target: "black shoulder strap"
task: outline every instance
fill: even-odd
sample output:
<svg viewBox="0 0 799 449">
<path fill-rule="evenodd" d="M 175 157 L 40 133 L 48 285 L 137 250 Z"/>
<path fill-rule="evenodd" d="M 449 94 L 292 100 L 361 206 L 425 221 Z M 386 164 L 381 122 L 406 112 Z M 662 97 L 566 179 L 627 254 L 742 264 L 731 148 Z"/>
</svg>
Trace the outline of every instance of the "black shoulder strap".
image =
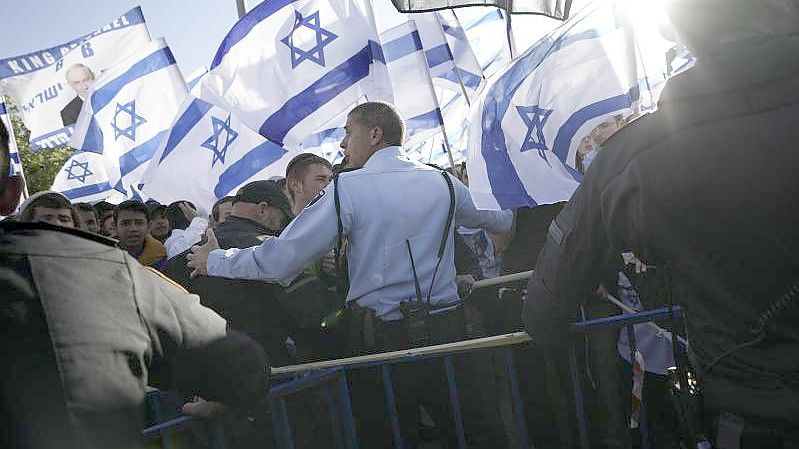
<svg viewBox="0 0 799 449">
<path fill-rule="evenodd" d="M 456 204 L 455 192 L 453 183 L 448 172 L 441 170 L 440 172 L 447 184 L 450 200 L 449 209 L 440 244 L 438 254 L 438 259 L 433 274 L 430 287 L 428 292 L 427 299 L 428 303 L 430 302 L 437 272 L 441 264 L 451 228 L 453 222 Z"/>
<path fill-rule="evenodd" d="M 336 287 L 339 294 L 345 295 L 349 288 L 348 275 L 345 271 L 341 259 L 341 254 L 343 247 L 343 225 L 341 217 L 341 211 L 339 191 L 339 177 L 341 173 L 354 171 L 360 168 L 358 167 L 344 169 L 334 174 L 333 180 L 334 188 L 334 201 L 337 220 L 337 242 L 334 251 L 336 278 Z"/>
</svg>

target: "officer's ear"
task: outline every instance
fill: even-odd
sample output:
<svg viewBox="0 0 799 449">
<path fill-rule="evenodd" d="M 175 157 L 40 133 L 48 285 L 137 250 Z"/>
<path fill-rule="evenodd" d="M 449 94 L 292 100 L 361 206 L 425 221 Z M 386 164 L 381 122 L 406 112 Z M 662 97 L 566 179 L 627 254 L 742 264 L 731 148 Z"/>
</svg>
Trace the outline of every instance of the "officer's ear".
<svg viewBox="0 0 799 449">
<path fill-rule="evenodd" d="M 22 178 L 16 175 L 9 177 L 6 181 L 5 186 L 2 192 L 0 192 L 0 215 L 10 215 L 15 211 L 19 201 L 22 190 L 23 184 Z"/>
<path fill-rule="evenodd" d="M 370 131 L 370 140 L 372 145 L 380 144 L 383 140 L 383 129 L 378 126 L 374 126 Z"/>
</svg>

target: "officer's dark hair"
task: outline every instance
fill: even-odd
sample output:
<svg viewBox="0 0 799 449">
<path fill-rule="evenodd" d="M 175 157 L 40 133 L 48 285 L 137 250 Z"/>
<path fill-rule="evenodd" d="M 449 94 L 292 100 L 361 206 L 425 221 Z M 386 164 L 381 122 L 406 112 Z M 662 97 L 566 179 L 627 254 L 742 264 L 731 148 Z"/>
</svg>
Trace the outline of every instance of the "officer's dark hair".
<svg viewBox="0 0 799 449">
<path fill-rule="evenodd" d="M 0 122 L 0 192 L 4 191 L 10 171 L 10 136 L 1 120 Z"/>
<path fill-rule="evenodd" d="M 146 221 L 149 222 L 148 212 L 146 205 L 142 202 L 138 200 L 126 200 L 117 205 L 114 209 L 114 223 L 118 224 L 118 220 L 119 212 L 122 211 L 136 212 L 140 213 L 144 215 Z"/>
<path fill-rule="evenodd" d="M 34 213 L 36 208 L 41 207 L 53 209 L 69 209 L 75 222 L 75 226 L 77 226 L 76 216 L 71 202 L 61 194 L 54 192 L 48 192 L 40 194 L 28 203 L 24 204 L 24 208 L 21 212 L 20 221 L 25 222 L 29 222 L 33 220 Z"/>
<path fill-rule="evenodd" d="M 404 144 L 406 124 L 393 105 L 385 102 L 367 102 L 354 107 L 348 116 L 361 125 L 369 128 L 378 127 L 382 129 L 383 133 L 383 141 L 387 144 L 393 146 L 400 146 Z"/>
<path fill-rule="evenodd" d="M 212 207 L 212 217 L 215 222 L 219 222 L 219 208 L 222 203 L 231 202 L 231 204 L 234 198 L 233 196 L 225 196 L 216 201 Z"/>
</svg>

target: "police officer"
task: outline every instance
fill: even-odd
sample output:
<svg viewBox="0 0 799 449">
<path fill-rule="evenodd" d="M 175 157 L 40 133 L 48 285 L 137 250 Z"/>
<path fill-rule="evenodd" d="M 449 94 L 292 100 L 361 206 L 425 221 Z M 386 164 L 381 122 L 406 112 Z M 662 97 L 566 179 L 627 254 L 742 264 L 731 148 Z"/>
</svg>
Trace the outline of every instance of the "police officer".
<svg viewBox="0 0 799 449">
<path fill-rule="evenodd" d="M 716 447 L 785 447 L 799 424 L 799 356 L 799 322 L 796 305 L 799 292 L 799 244 L 796 207 L 799 202 L 799 164 L 795 164 L 799 103 L 799 4 L 787 1 L 672 0 L 668 14 L 697 59 L 696 66 L 669 81 L 661 97 L 658 111 L 635 121 L 607 141 L 575 194 L 550 226 L 547 242 L 539 257 L 534 278 L 529 283 L 524 319 L 535 341 L 554 345 L 561 341 L 578 303 L 587 298 L 600 279 L 603 263 L 628 250 L 667 275 L 673 300 L 687 309 L 689 334 L 703 380 L 709 438 L 717 434 Z"/>
<path fill-rule="evenodd" d="M 184 394 L 196 394 L 241 408 L 249 414 L 258 411 L 268 389 L 268 364 L 263 350 L 248 337 L 228 330 L 224 319 L 200 304 L 198 298 L 134 259 L 102 236 L 44 223 L 0 223 L 0 396 L 0 448 L 130 448 L 146 446 L 140 434 L 145 425 L 145 388 L 149 385 L 178 387 Z M 0 215 L 14 211 L 22 185 L 18 177 L 9 178 L 8 134 L 0 122 Z M 190 404 L 185 411 L 203 412 L 206 407 Z"/>
<path fill-rule="evenodd" d="M 408 159 L 401 146 L 404 139 L 405 125 L 394 107 L 386 103 L 370 102 L 358 106 L 349 113 L 345 128 L 346 134 L 341 144 L 350 166 L 361 168 L 342 173 L 299 213 L 279 237 L 267 239 L 259 247 L 219 251 L 211 232 L 207 244 L 195 248 L 190 263 L 197 273 L 228 277 L 272 280 L 287 284 L 307 266 L 333 249 L 338 240 L 338 222 L 347 241 L 347 257 L 350 286 L 347 297 L 348 312 L 358 316 L 353 322 L 361 323 L 373 317 L 374 335 L 362 335 L 357 352 L 364 353 L 406 348 L 413 344 L 407 330 L 408 317 L 401 312 L 400 303 L 415 301 L 433 309 L 427 319 L 430 332 L 424 345 L 464 339 L 463 318 L 455 280 L 453 230 L 459 226 L 485 229 L 496 234 L 509 231 L 512 221 L 512 212 L 477 210 L 466 187 L 448 174 Z M 403 431 L 414 431 L 416 424 L 410 412 L 400 403 Z M 398 373 L 399 399 L 413 399 L 418 385 L 410 384 L 404 389 Z M 439 425 L 446 426 L 451 422 L 445 407 L 435 416 Z M 390 437 L 390 429 L 371 424 L 361 429 L 378 428 L 379 437 Z M 374 421 L 378 411 L 369 409 L 370 418 Z M 375 442 L 365 447 L 381 447 L 381 443 Z M 424 382 L 435 382 L 430 378 L 424 378 Z M 443 255 L 439 256 L 443 239 Z"/>
</svg>

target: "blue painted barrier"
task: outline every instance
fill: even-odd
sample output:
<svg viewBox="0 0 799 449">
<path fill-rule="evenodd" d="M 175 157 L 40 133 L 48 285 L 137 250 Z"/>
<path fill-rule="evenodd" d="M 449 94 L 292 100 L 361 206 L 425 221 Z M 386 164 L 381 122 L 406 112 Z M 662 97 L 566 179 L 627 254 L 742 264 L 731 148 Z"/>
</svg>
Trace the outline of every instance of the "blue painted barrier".
<svg viewBox="0 0 799 449">
<path fill-rule="evenodd" d="M 281 449 L 294 449 L 294 440 L 286 400 L 289 396 L 317 388 L 323 395 L 333 433 L 333 442 L 336 448 L 358 449 L 358 443 L 347 377 L 349 372 L 366 368 L 379 367 L 383 376 L 384 391 L 395 448 L 401 449 L 403 441 L 397 409 L 392 370 L 393 365 L 431 359 L 441 359 L 447 380 L 449 400 L 459 448 L 466 448 L 465 435 L 455 369 L 452 360 L 452 356 L 470 354 L 495 349 L 501 349 L 511 397 L 512 423 L 515 444 L 518 449 L 530 448 L 525 421 L 523 406 L 513 355 L 512 347 L 530 340 L 518 333 L 452 344 L 393 353 L 374 361 L 379 355 L 308 365 L 308 370 L 303 370 L 303 364 L 295 367 L 285 367 L 272 377 L 281 382 L 273 386 L 269 392 L 272 409 L 273 428 L 277 447 Z M 572 323 L 571 331 L 578 335 L 603 330 L 627 328 L 630 335 L 630 346 L 634 352 L 636 343 L 632 331 L 633 325 L 660 319 L 680 317 L 682 312 L 678 306 L 671 307 Z M 569 345 L 568 356 L 580 447 L 589 448 L 589 434 L 584 408 L 584 400 L 581 384 L 581 373 L 574 342 Z M 145 429 L 143 434 L 147 436 L 161 435 L 186 425 L 192 418 L 179 417 Z M 640 428 L 642 448 L 651 449 L 645 404 L 642 400 Z M 500 343 L 479 347 L 480 341 L 495 341 Z M 294 370 L 286 373 L 286 368 Z"/>
</svg>

